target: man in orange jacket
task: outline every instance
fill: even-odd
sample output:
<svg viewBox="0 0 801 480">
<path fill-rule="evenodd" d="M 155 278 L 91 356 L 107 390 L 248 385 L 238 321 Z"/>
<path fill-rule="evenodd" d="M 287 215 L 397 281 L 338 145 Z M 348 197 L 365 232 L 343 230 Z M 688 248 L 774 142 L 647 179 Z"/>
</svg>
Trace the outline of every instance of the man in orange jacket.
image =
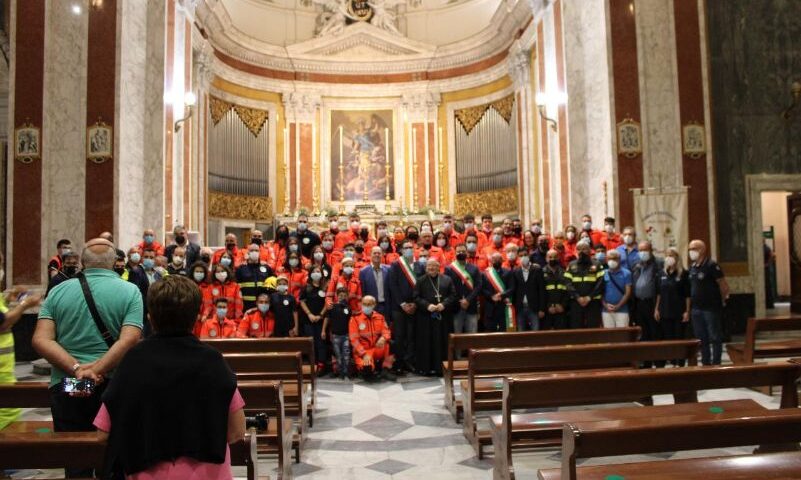
<svg viewBox="0 0 801 480">
<path fill-rule="evenodd" d="M 390 357 L 390 346 L 391 332 L 383 316 L 375 311 L 376 301 L 374 297 L 367 295 L 362 298 L 362 310 L 359 314 L 352 316 L 349 325 L 349 335 L 353 353 L 354 362 L 360 375 L 368 382 L 374 381 L 378 377 L 394 381 L 396 377 L 389 370 L 392 364 Z"/>
<path fill-rule="evenodd" d="M 257 296 L 256 307 L 247 310 L 243 318 L 239 323 L 238 332 L 240 337 L 249 337 L 258 338 L 271 337 L 274 329 L 274 318 L 273 313 L 269 311 L 270 303 L 270 295 L 266 292 L 262 292 Z"/>
</svg>

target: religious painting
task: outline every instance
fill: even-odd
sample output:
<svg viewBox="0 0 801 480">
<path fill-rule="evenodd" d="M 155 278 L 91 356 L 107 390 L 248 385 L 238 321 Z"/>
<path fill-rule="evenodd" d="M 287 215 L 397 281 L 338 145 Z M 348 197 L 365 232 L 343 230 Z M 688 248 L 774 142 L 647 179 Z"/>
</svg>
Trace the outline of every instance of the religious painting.
<svg viewBox="0 0 801 480">
<path fill-rule="evenodd" d="M 364 111 L 334 110 L 331 114 L 331 187 L 333 201 L 357 201 L 361 202 L 390 200 L 394 198 L 393 165 L 393 110 Z"/>
<path fill-rule="evenodd" d="M 691 124 L 684 125 L 682 130 L 683 142 L 683 148 L 684 154 L 692 158 L 698 158 L 706 153 L 705 136 L 705 130 L 703 125 L 696 123 L 689 123 Z"/>
<path fill-rule="evenodd" d="M 618 153 L 627 157 L 632 158 L 642 153 L 642 143 L 641 124 L 631 119 L 625 119 L 617 124 L 618 146 Z"/>
<path fill-rule="evenodd" d="M 28 123 L 26 123 L 15 130 L 14 143 L 14 157 L 25 163 L 31 163 L 35 158 L 39 158 L 41 154 L 40 129 Z"/>
<path fill-rule="evenodd" d="M 99 121 L 87 129 L 87 154 L 88 158 L 98 163 L 112 157 L 113 151 L 113 145 L 112 128 L 101 121 Z"/>
</svg>

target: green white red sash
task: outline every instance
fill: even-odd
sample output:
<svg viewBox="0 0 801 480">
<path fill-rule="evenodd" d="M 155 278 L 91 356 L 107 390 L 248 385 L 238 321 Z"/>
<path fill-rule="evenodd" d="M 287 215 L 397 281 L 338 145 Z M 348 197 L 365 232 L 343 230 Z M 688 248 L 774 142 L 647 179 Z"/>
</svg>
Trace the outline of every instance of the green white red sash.
<svg viewBox="0 0 801 480">
<path fill-rule="evenodd" d="M 506 291 L 506 287 L 498 271 L 493 267 L 491 267 L 486 270 L 486 275 L 490 283 L 498 294 L 502 294 Z M 516 331 L 516 313 L 513 305 L 509 302 L 506 302 L 504 312 L 506 331 L 510 332 L 512 331 Z"/>
<path fill-rule="evenodd" d="M 416 284 L 416 277 L 411 267 L 402 255 L 399 259 L 399 263 L 402 271 L 406 277 L 411 286 L 414 287 Z"/>
<path fill-rule="evenodd" d="M 474 287 L 473 279 L 469 272 L 457 261 L 450 264 L 456 274 L 460 279 L 462 283 L 472 290 Z"/>
</svg>

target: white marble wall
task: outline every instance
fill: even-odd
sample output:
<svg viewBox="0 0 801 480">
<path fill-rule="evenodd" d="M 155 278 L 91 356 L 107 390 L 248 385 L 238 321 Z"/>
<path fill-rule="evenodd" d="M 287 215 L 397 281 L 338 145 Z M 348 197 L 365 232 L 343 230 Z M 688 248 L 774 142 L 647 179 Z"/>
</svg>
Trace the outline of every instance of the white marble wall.
<svg viewBox="0 0 801 480">
<path fill-rule="evenodd" d="M 143 222 L 142 227 L 155 229 L 159 238 L 166 229 L 171 230 L 172 226 L 164 226 L 164 141 L 166 129 L 165 120 L 164 92 L 165 86 L 164 76 L 166 17 L 166 7 L 160 2 L 155 3 L 148 2 L 146 25 L 146 48 L 145 52 L 146 72 L 144 84 L 144 96 L 142 100 L 144 105 L 144 136 L 143 140 L 144 156 L 144 186 L 141 196 L 143 204 Z M 156 3 L 161 8 L 155 8 Z"/>
<path fill-rule="evenodd" d="M 191 51 L 185 51 L 186 37 L 185 23 L 186 19 L 186 14 L 183 8 L 176 8 L 174 36 L 174 44 L 166 46 L 173 49 L 172 107 L 175 121 L 185 117 L 186 111 L 183 106 L 184 92 L 191 90 L 191 86 L 187 85 L 185 81 L 186 71 L 185 65 L 186 55 L 191 55 Z M 165 207 L 171 210 L 173 221 L 177 223 L 189 224 L 189 212 L 184 211 L 184 140 L 185 136 L 191 135 L 191 123 L 185 122 L 179 132 L 175 133 L 173 129 L 168 126 L 173 136 L 173 144 L 172 177 L 166 180 L 172 182 L 172 204 Z"/>
<path fill-rule="evenodd" d="M 549 230 L 561 229 L 570 219 L 562 219 L 562 208 L 563 202 L 569 202 L 569 195 L 562 191 L 561 184 L 560 149 L 558 132 L 554 132 L 549 126 L 543 130 L 541 140 L 547 144 L 548 157 L 543 159 L 543 162 L 548 162 L 550 193 L 550 211 L 551 225 L 545 225 Z M 559 92 L 557 74 L 555 29 L 553 8 L 551 6 L 543 17 L 543 47 L 545 67 L 545 91 L 551 93 Z M 553 104 L 545 107 L 545 112 L 548 118 L 558 119 L 558 109 Z"/>
<path fill-rule="evenodd" d="M 116 79 L 116 115 L 115 187 L 115 218 L 118 243 L 125 249 L 140 240 L 145 222 L 142 194 L 145 180 L 145 136 L 146 80 L 147 10 L 147 0 L 128 0 L 118 3 L 117 20 L 118 27 L 117 36 Z"/>
<path fill-rule="evenodd" d="M 607 23 L 606 0 L 563 0 L 562 4 L 568 108 L 570 167 L 571 188 L 570 194 L 574 216 L 589 212 L 599 225 L 606 215 L 616 216 L 614 189 L 615 183 L 613 142 L 614 122 L 611 106 L 613 102 L 610 65 L 611 61 Z M 603 185 L 604 180 L 608 185 L 608 205 L 605 209 Z"/>
<path fill-rule="evenodd" d="M 44 60 L 43 124 L 42 203 L 42 245 L 41 260 L 44 265 L 53 253 L 57 239 L 68 238 L 79 245 L 85 240 L 85 230 L 86 124 L 87 54 L 88 14 L 85 8 L 79 15 L 72 12 L 71 3 L 58 0 L 47 0 L 46 5 Z M 96 188 L 113 188 L 109 185 L 97 185 Z M 47 276 L 43 269 L 42 278 Z"/>
<path fill-rule="evenodd" d="M 643 134 L 643 166 L 645 187 L 657 187 L 660 181 L 663 186 L 674 186 L 683 185 L 677 65 L 673 0 L 635 0 L 642 126 Z"/>
</svg>

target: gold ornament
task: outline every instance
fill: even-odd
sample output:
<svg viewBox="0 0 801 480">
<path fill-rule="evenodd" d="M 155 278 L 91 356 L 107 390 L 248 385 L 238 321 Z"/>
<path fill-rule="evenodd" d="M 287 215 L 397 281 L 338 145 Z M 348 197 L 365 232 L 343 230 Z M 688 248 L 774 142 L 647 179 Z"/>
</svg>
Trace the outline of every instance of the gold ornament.
<svg viewBox="0 0 801 480">
<path fill-rule="evenodd" d="M 469 213 L 480 215 L 484 213 L 490 213 L 494 214 L 503 213 L 514 212 L 518 210 L 518 194 L 517 187 L 508 187 L 508 188 L 472 193 L 457 193 L 454 199 L 455 216 L 461 217 Z"/>
<path fill-rule="evenodd" d="M 232 104 L 220 99 L 213 96 L 209 96 L 209 108 L 211 115 L 212 120 L 214 125 L 216 126 L 228 112 L 233 106 Z"/>
<path fill-rule="evenodd" d="M 510 123 L 514 108 L 515 96 L 512 94 L 496 101 L 491 104 L 491 107 L 496 110 L 503 119 L 508 123 Z"/>
<path fill-rule="evenodd" d="M 238 105 L 232 106 L 240 119 L 255 137 L 259 137 L 258 136 L 268 118 L 268 111 L 245 107 Z"/>
<path fill-rule="evenodd" d="M 238 195 L 215 192 L 209 192 L 209 216 L 223 218 L 249 220 L 259 220 L 272 221 L 273 217 L 272 199 L 269 197 Z"/>
<path fill-rule="evenodd" d="M 480 121 L 489 107 L 489 104 L 483 105 L 456 110 L 455 115 L 469 136 L 471 132 Z"/>
</svg>

